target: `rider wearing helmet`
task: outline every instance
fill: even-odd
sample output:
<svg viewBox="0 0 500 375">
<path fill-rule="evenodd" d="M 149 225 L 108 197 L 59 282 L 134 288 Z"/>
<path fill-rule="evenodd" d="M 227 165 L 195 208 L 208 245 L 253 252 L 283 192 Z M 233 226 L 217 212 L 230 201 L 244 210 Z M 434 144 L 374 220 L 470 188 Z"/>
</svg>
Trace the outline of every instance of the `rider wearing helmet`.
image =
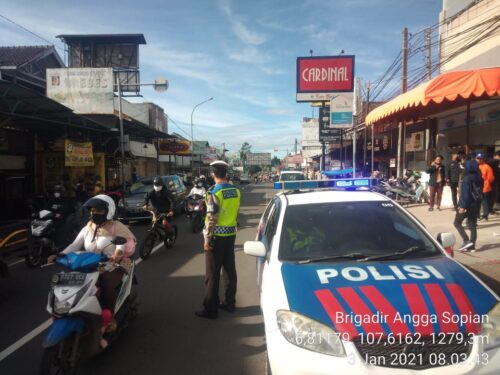
<svg viewBox="0 0 500 375">
<path fill-rule="evenodd" d="M 116 208 L 114 201 L 111 197 L 104 195 L 97 195 L 87 201 L 83 206 L 87 208 L 90 216 L 90 220 L 86 226 L 82 228 L 76 238 L 62 253 L 66 254 L 77 251 L 84 251 L 98 253 L 102 253 L 108 257 L 112 262 L 121 263 L 125 266 L 130 262 L 129 258 L 133 253 L 135 249 L 136 239 L 132 232 L 122 223 L 113 219 L 115 214 Z M 103 326 L 107 326 L 111 319 L 114 310 L 117 297 L 117 289 L 121 282 L 124 270 L 119 267 L 111 271 L 101 273 L 99 277 L 100 291 L 100 301 L 103 311 L 103 318 L 107 316 L 107 324 L 103 322 Z M 115 237 L 123 237 L 128 241 L 124 244 L 120 245 L 116 245 L 111 242 Z M 52 263 L 55 259 L 55 255 L 48 257 L 48 263 Z"/>
<path fill-rule="evenodd" d="M 195 184 L 191 190 L 188 196 L 197 195 L 205 196 L 206 192 L 206 190 L 203 184 L 201 177 L 195 180 Z"/>
<path fill-rule="evenodd" d="M 169 217 L 172 217 L 174 214 L 173 210 L 174 206 L 167 189 L 164 185 L 163 179 L 160 177 L 155 177 L 153 184 L 153 189 L 145 195 L 145 199 L 143 205 L 143 209 L 148 210 L 150 201 L 157 214 L 165 214 Z M 162 223 L 163 223 L 166 233 L 171 233 L 171 227 L 167 219 L 165 217 Z"/>
</svg>

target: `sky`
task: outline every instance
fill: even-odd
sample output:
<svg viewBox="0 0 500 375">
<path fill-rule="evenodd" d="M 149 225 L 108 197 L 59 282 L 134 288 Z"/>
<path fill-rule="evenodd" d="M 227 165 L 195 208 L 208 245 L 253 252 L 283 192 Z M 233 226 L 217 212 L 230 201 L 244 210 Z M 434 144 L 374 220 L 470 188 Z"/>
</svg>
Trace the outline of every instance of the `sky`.
<svg viewBox="0 0 500 375">
<path fill-rule="evenodd" d="M 215 99 L 197 107 L 193 117 L 194 140 L 208 140 L 211 145 L 237 151 L 247 141 L 255 152 L 270 152 L 279 157 L 293 150 L 296 137 L 300 143 L 302 117 L 312 117 L 313 111 L 308 103 L 296 103 L 296 57 L 309 55 L 311 48 L 315 56 L 338 55 L 342 49 L 346 55 L 355 55 L 355 75 L 366 81 L 374 81 L 382 75 L 401 49 L 403 28 L 408 27 L 410 32 L 417 32 L 436 23 L 443 3 L 438 0 L 218 0 L 87 0 L 83 1 L 65 0 L 0 0 L 0 15 L 6 17 L 46 40 L 40 38 L 0 17 L 0 46 L 54 44 L 63 58 L 63 45 L 55 36 L 60 34 L 143 33 L 148 44 L 140 46 L 141 83 L 152 83 L 157 76 L 167 77 L 170 85 L 166 92 L 158 93 L 149 87 L 142 87 L 143 101 L 152 101 L 164 108 L 170 119 L 169 133 L 175 132 L 189 139 L 191 113 L 195 105 L 211 97 Z"/>
</svg>

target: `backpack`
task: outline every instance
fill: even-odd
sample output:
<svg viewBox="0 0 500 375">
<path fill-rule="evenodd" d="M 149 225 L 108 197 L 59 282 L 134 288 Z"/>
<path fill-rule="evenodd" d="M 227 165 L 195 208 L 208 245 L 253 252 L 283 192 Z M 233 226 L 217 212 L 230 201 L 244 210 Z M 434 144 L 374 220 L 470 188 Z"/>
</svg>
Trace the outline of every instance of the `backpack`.
<svg viewBox="0 0 500 375">
<path fill-rule="evenodd" d="M 474 203 L 481 202 L 483 198 L 483 193 L 481 188 L 474 182 L 472 182 L 471 185 L 471 195 L 474 202 Z"/>
</svg>

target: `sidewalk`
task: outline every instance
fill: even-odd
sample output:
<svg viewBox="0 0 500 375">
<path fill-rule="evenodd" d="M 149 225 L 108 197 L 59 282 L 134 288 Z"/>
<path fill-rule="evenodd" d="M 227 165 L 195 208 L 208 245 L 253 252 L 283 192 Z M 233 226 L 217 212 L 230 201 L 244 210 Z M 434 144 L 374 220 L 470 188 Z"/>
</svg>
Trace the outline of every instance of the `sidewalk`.
<svg viewBox="0 0 500 375">
<path fill-rule="evenodd" d="M 490 215 L 489 221 L 478 221 L 478 236 L 475 253 L 466 253 L 455 251 L 455 259 L 469 268 L 475 273 L 500 296 L 500 215 Z M 455 215 L 455 211 L 450 208 L 444 208 L 440 211 L 435 210 L 429 213 L 427 205 L 413 205 L 406 208 L 422 222 L 433 236 L 435 239 L 438 233 L 445 232 L 449 232 L 454 234 L 456 238 L 456 242 L 455 249 L 459 247 L 463 241 L 453 225 Z M 466 228 L 466 233 L 470 233 Z"/>
</svg>

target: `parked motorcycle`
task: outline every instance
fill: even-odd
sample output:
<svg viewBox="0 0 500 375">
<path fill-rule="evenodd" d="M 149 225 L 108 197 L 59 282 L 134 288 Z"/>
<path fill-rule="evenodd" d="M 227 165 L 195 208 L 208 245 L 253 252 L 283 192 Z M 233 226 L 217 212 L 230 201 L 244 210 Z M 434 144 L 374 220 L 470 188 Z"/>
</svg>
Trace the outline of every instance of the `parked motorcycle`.
<svg viewBox="0 0 500 375">
<path fill-rule="evenodd" d="M 199 233 L 203 229 L 204 225 L 204 221 L 206 213 L 206 206 L 205 199 L 202 195 L 194 194 L 186 197 L 186 213 L 189 219 L 190 219 L 191 229 L 193 233 Z"/>
<path fill-rule="evenodd" d="M 31 267 L 40 267 L 44 257 L 57 253 L 56 240 L 56 227 L 54 222 L 55 218 L 53 212 L 49 210 L 41 210 L 31 222 L 32 242 L 32 248 L 25 258 L 26 264 Z"/>
<path fill-rule="evenodd" d="M 81 363 L 98 354 L 103 350 L 102 341 L 103 337 L 109 345 L 118 337 L 120 333 L 137 314 L 139 305 L 133 261 L 125 270 L 114 311 L 117 325 L 113 331 L 102 334 L 103 328 L 102 309 L 98 300 L 99 290 L 98 278 L 101 273 L 112 271 L 122 266 L 108 261 L 106 255 L 87 252 L 81 253 L 71 253 L 56 259 L 57 264 L 70 270 L 72 272 L 61 272 L 53 275 L 48 299 L 47 310 L 53 318 L 53 323 L 49 328 L 43 342 L 43 353 L 39 371 L 40 375 L 53 374 L 74 374 Z M 127 240 L 122 237 L 116 237 L 110 244 L 124 244 Z"/>
</svg>

